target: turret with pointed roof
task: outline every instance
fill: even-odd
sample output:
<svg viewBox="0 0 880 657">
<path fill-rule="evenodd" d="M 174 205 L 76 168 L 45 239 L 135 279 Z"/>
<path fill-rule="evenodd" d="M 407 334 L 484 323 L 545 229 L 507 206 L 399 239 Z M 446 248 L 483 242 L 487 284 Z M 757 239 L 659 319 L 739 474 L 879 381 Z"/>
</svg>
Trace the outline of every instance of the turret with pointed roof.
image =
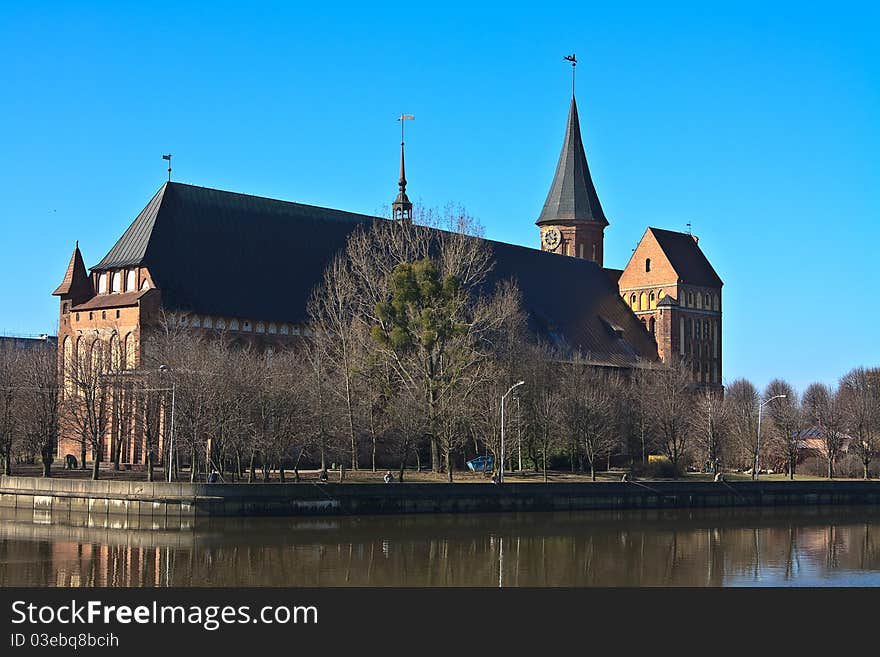
<svg viewBox="0 0 880 657">
<path fill-rule="evenodd" d="M 66 301 L 69 300 L 75 305 L 84 301 L 94 295 L 94 290 L 89 276 L 86 270 L 82 256 L 77 241 L 63 279 L 61 283 L 52 294 Z"/>
<path fill-rule="evenodd" d="M 576 99 L 572 96 L 563 144 L 554 178 L 541 213 L 536 223 L 541 229 L 541 246 L 543 250 L 589 259 L 601 265 L 603 261 L 604 229 L 608 224 L 591 177 L 581 136 Z"/>
</svg>

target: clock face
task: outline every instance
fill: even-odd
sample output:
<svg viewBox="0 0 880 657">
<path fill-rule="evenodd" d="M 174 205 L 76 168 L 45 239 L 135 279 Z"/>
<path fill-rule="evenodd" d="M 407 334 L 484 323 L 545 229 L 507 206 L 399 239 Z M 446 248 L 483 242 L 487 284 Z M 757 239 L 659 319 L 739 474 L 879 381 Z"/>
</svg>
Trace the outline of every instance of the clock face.
<svg viewBox="0 0 880 657">
<path fill-rule="evenodd" d="M 559 230 L 555 228 L 549 228 L 543 233 L 542 238 L 543 243 L 546 249 L 551 251 L 556 249 L 559 245 L 561 241 L 561 235 Z"/>
</svg>

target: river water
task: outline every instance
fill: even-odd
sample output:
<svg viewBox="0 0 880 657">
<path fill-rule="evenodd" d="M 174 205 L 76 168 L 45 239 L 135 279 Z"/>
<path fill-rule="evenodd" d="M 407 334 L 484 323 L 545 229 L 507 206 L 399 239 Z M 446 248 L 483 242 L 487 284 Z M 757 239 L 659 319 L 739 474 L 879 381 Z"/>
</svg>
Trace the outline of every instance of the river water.
<svg viewBox="0 0 880 657">
<path fill-rule="evenodd" d="M 880 586 L 880 508 L 846 507 L 635 511 L 266 519 L 212 519 L 160 525 L 142 520 L 71 518 L 62 523 L 50 517 L 7 513 L 0 517 L 0 586 L 508 586 Z"/>
</svg>

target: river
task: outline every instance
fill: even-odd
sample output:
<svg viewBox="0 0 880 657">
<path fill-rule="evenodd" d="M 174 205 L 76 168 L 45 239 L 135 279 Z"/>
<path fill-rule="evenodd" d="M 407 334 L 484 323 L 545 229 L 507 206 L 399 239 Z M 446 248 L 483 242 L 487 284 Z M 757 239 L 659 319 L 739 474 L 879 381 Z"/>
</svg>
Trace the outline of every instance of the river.
<svg viewBox="0 0 880 657">
<path fill-rule="evenodd" d="M 72 518 L 60 523 L 47 516 L 24 515 L 7 511 L 0 518 L 0 586 L 111 586 L 134 587 L 171 586 L 539 586 L 880 586 L 880 508 L 861 506 L 589 512 L 252 519 L 212 519 L 158 524 L 141 520 Z"/>
</svg>

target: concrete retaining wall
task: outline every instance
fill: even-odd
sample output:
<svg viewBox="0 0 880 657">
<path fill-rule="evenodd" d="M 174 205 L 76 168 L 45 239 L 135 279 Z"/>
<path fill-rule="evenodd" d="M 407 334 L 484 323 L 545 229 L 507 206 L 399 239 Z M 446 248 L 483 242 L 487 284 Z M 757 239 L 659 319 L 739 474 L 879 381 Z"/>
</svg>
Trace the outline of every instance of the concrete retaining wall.
<svg viewBox="0 0 880 657">
<path fill-rule="evenodd" d="M 0 507 L 23 510 L 60 519 L 72 513 L 86 513 L 96 517 L 124 515 L 149 516 L 155 521 L 199 516 L 320 515 L 544 511 L 565 510 L 810 505 L 852 505 L 880 503 L 880 482 L 841 481 L 703 482 L 626 482 L 523 484 L 464 483 L 460 484 L 223 484 L 73 480 L 1 476 L 0 481 Z"/>
</svg>

